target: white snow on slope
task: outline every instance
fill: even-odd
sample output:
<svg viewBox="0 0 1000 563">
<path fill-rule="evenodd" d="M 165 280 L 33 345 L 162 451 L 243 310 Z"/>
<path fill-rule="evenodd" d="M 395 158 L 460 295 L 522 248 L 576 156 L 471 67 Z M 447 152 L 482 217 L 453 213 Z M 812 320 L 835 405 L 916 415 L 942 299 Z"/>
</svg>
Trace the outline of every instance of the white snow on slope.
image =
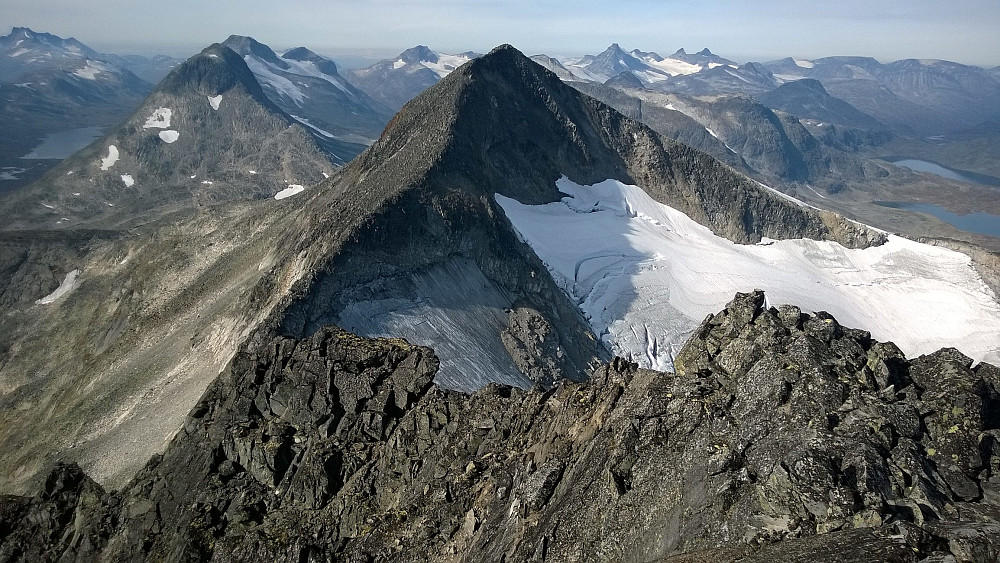
<svg viewBox="0 0 1000 563">
<path fill-rule="evenodd" d="M 292 184 L 287 188 L 280 191 L 274 195 L 274 199 L 281 200 L 295 195 L 303 191 L 305 186 Z"/>
<path fill-rule="evenodd" d="M 658 61 L 650 57 L 651 58 L 643 58 L 644 62 L 653 67 L 672 76 L 693 74 L 702 71 L 703 67 L 699 65 L 686 62 L 681 60 L 668 57 Z"/>
<path fill-rule="evenodd" d="M 814 63 L 808 60 L 794 60 L 796 66 L 803 68 L 811 69 L 815 67 Z"/>
<path fill-rule="evenodd" d="M 288 69 L 283 69 L 283 72 L 295 74 L 303 76 L 309 76 L 321 79 L 331 84 L 349 96 L 354 96 L 339 78 L 328 74 L 319 69 L 315 62 L 311 61 L 299 61 L 291 59 L 283 59 L 291 67 Z"/>
<path fill-rule="evenodd" d="M 287 97 L 301 107 L 303 100 L 307 97 L 297 85 L 287 78 L 275 73 L 270 66 L 263 62 L 258 58 L 251 55 L 247 55 L 243 58 L 251 71 L 263 85 L 267 85 L 274 89 L 278 94 Z"/>
<path fill-rule="evenodd" d="M 104 171 L 108 170 L 118 161 L 119 157 L 119 151 L 115 145 L 109 145 L 108 150 L 108 156 L 101 159 L 101 170 Z"/>
<path fill-rule="evenodd" d="M 85 68 L 77 69 L 73 74 L 88 80 L 96 80 L 98 74 L 102 72 L 109 72 L 109 69 L 104 65 L 96 61 L 88 60 L 87 59 Z"/>
<path fill-rule="evenodd" d="M 399 70 L 397 69 L 401 68 L 406 65 L 406 62 L 401 59 L 397 59 L 399 60 L 394 61 L 393 65 L 392 65 L 394 70 Z"/>
<path fill-rule="evenodd" d="M 134 186 L 135 182 L 134 178 L 131 175 L 127 174 L 122 174 L 121 178 L 126 187 L 130 187 Z"/>
<path fill-rule="evenodd" d="M 953 345 L 977 360 L 1000 362 L 1000 303 L 972 268 L 967 255 L 893 236 L 883 246 L 853 251 L 832 242 L 805 240 L 768 241 L 760 245 L 738 245 L 716 235 L 678 211 L 651 199 L 642 189 L 611 180 L 592 186 L 580 186 L 563 177 L 556 186 L 569 196 L 559 202 L 531 207 L 497 194 L 496 198 L 522 238 L 529 244 L 614 353 L 655 369 L 671 370 L 674 355 L 706 315 L 721 310 L 737 291 L 765 290 L 769 304 L 791 303 L 809 311 L 828 310 L 842 325 L 869 330 L 876 339 L 893 341 L 910 357 Z"/>
<path fill-rule="evenodd" d="M 35 301 L 36 304 L 50 304 L 74 289 L 76 285 L 76 281 L 80 271 L 78 270 L 73 270 L 68 273 L 58 288 L 48 295 Z"/>
<path fill-rule="evenodd" d="M 220 106 L 223 97 L 221 94 L 214 96 L 207 96 L 208 100 L 213 110 L 218 110 Z"/>
<path fill-rule="evenodd" d="M 179 137 L 179 132 L 175 130 L 164 130 L 159 132 L 158 137 L 166 143 L 170 144 L 176 141 Z"/>
<path fill-rule="evenodd" d="M 159 107 L 148 117 L 142 128 L 155 128 L 166 129 L 170 127 L 171 122 L 172 110 L 169 108 Z"/>
<path fill-rule="evenodd" d="M 435 72 L 441 78 L 443 78 L 462 65 L 469 61 L 469 57 L 462 55 L 452 55 L 437 53 L 438 61 L 434 63 L 421 61 L 421 64 Z"/>
<path fill-rule="evenodd" d="M 318 133 L 326 137 L 331 138 L 337 138 L 334 134 L 329 132 L 314 125 L 307 119 L 293 114 L 289 114 L 291 117 L 300 123 L 312 129 Z"/>
</svg>

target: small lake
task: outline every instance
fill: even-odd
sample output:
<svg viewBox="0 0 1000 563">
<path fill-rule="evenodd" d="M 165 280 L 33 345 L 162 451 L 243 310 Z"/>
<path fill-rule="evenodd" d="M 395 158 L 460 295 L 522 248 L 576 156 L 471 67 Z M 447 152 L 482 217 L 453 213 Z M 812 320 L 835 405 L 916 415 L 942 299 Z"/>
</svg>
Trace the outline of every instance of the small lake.
<svg viewBox="0 0 1000 563">
<path fill-rule="evenodd" d="M 962 174 L 949 169 L 932 162 L 915 159 L 904 159 L 891 162 L 895 165 L 905 167 L 915 171 L 931 173 L 946 178 L 954 180 L 972 183 L 978 183 L 976 179 Z"/>
<path fill-rule="evenodd" d="M 21 159 L 64 159 L 87 145 L 102 135 L 102 128 L 95 126 L 68 130 L 49 134 L 44 137 L 41 143 L 28 154 Z"/>
<path fill-rule="evenodd" d="M 987 235 L 996 237 L 1000 237 L 1000 216 L 981 212 L 975 212 L 964 215 L 955 214 L 943 207 L 938 205 L 923 203 L 901 202 L 875 202 L 880 205 L 893 208 L 928 214 L 957 228 L 967 232 Z"/>
</svg>

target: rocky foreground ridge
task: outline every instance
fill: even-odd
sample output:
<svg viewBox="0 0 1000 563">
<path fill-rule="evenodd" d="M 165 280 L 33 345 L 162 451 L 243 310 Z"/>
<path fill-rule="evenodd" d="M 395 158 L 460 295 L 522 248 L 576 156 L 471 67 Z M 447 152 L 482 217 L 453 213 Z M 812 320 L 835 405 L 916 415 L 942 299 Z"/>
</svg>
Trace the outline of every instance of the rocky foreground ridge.
<svg viewBox="0 0 1000 563">
<path fill-rule="evenodd" d="M 708 317 L 676 359 L 676 375 L 644 370 L 619 358 L 595 371 L 589 381 L 526 391 L 493 385 L 471 395 L 442 390 L 431 383 L 439 362 L 432 351 L 397 339 L 364 339 L 330 326 L 303 340 L 277 337 L 256 349 L 244 348 L 200 401 L 167 451 L 156 457 L 121 491 L 106 492 L 74 465 L 58 465 L 35 497 L 0 497 L 0 559 L 7 561 L 63 560 L 530 561 L 995 561 L 1000 547 L 1000 368 L 973 362 L 952 348 L 908 361 L 893 344 L 872 341 L 867 332 L 842 327 L 828 314 L 803 315 L 796 307 L 765 308 L 763 293 L 739 294 L 722 312 Z"/>
</svg>

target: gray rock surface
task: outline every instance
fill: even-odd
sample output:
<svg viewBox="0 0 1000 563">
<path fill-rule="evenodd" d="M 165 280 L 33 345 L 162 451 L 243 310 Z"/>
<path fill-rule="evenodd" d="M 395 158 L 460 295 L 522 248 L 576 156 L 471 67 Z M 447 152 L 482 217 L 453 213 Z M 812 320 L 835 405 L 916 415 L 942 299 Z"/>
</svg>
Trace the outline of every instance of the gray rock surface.
<svg viewBox="0 0 1000 563">
<path fill-rule="evenodd" d="M 470 395 L 440 390 L 431 384 L 438 362 L 432 351 L 397 340 L 368 340 L 328 327 L 303 340 L 277 338 L 243 350 L 191 413 L 176 440 L 121 491 L 107 493 L 72 465 L 57 466 L 36 496 L 0 498 L 0 553 L 5 560 L 110 560 L 579 561 L 995 561 L 1000 554 L 999 368 L 985 364 L 977 366 L 953 349 L 907 361 L 893 344 L 872 341 L 865 332 L 843 327 L 827 314 L 803 315 L 793 305 L 763 310 L 763 293 L 740 294 L 718 315 L 710 315 L 679 356 L 676 375 L 643 370 L 619 359 L 596 370 L 589 381 L 523 391 L 494 385 Z"/>
</svg>

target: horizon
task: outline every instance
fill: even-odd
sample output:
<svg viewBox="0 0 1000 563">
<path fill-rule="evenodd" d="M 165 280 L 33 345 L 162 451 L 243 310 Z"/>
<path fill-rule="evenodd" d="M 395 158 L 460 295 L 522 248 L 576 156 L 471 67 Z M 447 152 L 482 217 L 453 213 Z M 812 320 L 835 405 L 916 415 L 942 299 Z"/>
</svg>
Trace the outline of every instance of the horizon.
<svg viewBox="0 0 1000 563">
<path fill-rule="evenodd" d="M 861 0 L 851 0 L 832 6 L 816 2 L 769 0 L 750 6 L 719 0 L 706 0 L 696 5 L 673 1 L 629 0 L 610 9 L 594 0 L 572 3 L 561 0 L 538 7 L 522 0 L 477 0 L 472 2 L 415 0 L 393 3 L 383 0 L 354 3 L 297 0 L 280 7 L 255 0 L 232 10 L 227 3 L 200 4 L 183 0 L 171 6 L 169 14 L 149 0 L 140 0 L 127 8 L 112 0 L 98 0 L 82 5 L 66 0 L 27 1 L 11 0 L 2 34 L 16 26 L 76 39 L 100 52 L 189 57 L 233 34 L 249 36 L 281 52 L 301 45 L 328 57 L 361 62 L 391 58 L 410 47 L 423 44 L 440 53 L 485 52 L 507 42 L 526 54 L 568 58 L 600 53 L 615 42 L 628 51 L 637 49 L 667 56 L 682 48 L 691 53 L 706 49 L 737 62 L 765 62 L 786 57 L 814 59 L 832 56 L 867 56 L 884 63 L 902 59 L 938 59 L 990 68 L 1000 65 L 1000 51 L 995 31 L 1000 28 L 1000 3 L 965 0 L 940 5 L 936 0 L 891 1 L 873 7 Z"/>
</svg>

